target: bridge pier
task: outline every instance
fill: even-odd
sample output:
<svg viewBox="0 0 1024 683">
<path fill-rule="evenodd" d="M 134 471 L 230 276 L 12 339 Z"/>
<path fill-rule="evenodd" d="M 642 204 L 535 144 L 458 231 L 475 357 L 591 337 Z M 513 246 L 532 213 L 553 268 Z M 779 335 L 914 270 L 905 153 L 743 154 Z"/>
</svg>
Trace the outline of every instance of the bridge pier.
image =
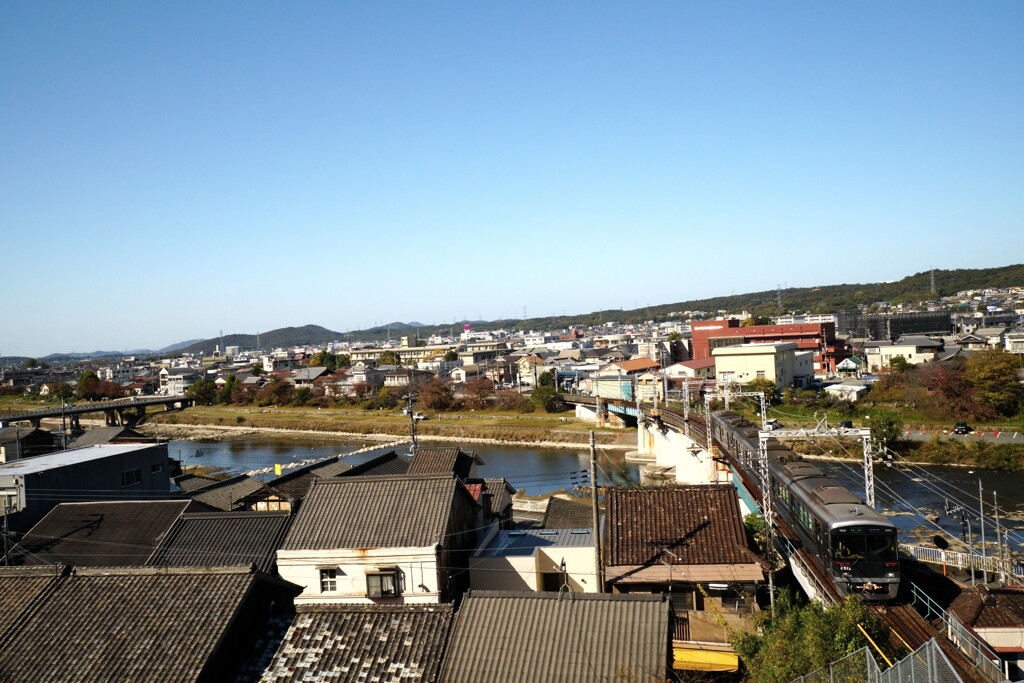
<svg viewBox="0 0 1024 683">
<path fill-rule="evenodd" d="M 113 426 L 119 426 L 120 411 L 116 409 L 110 409 L 108 410 L 104 410 L 105 422 L 106 426 L 110 427 Z"/>
<path fill-rule="evenodd" d="M 707 451 L 705 446 L 683 433 L 664 425 L 657 416 L 645 414 L 638 423 L 638 459 L 648 462 L 653 461 L 653 466 L 663 469 L 674 468 L 676 482 L 683 484 L 698 484 L 731 483 L 731 472 L 726 465 L 715 460 Z"/>
</svg>

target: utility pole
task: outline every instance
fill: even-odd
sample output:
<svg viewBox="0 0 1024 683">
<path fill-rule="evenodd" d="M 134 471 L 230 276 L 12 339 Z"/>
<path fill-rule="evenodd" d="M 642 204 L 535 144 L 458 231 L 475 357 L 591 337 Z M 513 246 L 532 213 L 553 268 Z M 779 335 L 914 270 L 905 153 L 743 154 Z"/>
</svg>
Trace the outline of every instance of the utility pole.
<svg viewBox="0 0 1024 683">
<path fill-rule="evenodd" d="M 997 502 L 997 492 L 993 489 L 993 507 L 995 518 L 996 535 L 997 539 L 998 559 L 1000 570 L 1001 580 L 1005 585 L 1006 579 L 1006 564 L 1004 558 L 1004 545 L 1001 536 L 1001 530 L 999 510 Z"/>
<path fill-rule="evenodd" d="M 592 501 L 592 514 L 595 548 L 595 579 L 597 583 L 597 592 L 604 593 L 602 570 L 602 561 L 598 499 L 598 488 L 595 431 L 590 430 L 590 454 Z"/>
<path fill-rule="evenodd" d="M 980 524 L 979 537 L 981 545 L 982 557 L 982 564 L 983 584 L 988 584 L 987 553 L 985 531 L 985 526 L 983 508 L 983 494 L 981 478 L 979 474 L 978 480 L 979 500 L 979 512 Z"/>
<path fill-rule="evenodd" d="M 411 390 L 411 385 L 410 390 L 406 397 L 408 400 L 408 415 L 410 422 L 411 446 L 411 455 L 415 456 L 418 444 L 416 430 L 416 425 L 415 414 L 413 408 L 413 401 L 414 395 Z"/>
</svg>

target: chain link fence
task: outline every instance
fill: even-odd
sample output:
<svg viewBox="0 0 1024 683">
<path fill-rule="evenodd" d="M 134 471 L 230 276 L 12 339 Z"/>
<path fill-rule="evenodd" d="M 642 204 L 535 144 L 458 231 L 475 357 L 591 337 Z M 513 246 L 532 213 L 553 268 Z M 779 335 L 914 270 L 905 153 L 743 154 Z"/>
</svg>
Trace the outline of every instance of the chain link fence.
<svg viewBox="0 0 1024 683">
<path fill-rule="evenodd" d="M 917 650 L 897 662 L 890 668 L 884 671 L 880 669 L 867 646 L 829 665 L 795 680 L 791 683 L 963 683 L 962 679 L 956 672 L 936 641 L 932 639 Z"/>
</svg>

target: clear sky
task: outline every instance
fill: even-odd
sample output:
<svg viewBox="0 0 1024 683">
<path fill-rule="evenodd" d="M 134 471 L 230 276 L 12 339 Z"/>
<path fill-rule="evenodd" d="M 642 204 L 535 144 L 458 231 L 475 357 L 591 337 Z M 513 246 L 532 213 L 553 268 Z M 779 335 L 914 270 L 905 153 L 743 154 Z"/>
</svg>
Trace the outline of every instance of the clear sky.
<svg viewBox="0 0 1024 683">
<path fill-rule="evenodd" d="M 429 323 L 587 312 L 791 286 L 891 280 L 928 269 L 990 267 L 1024 262 L 1024 2 L 865 2 L 202 2 L 8 2 L 0 5 L 0 293 L 0 355 L 163 347 L 180 340 L 314 323 L 343 332 L 397 320 Z"/>
</svg>

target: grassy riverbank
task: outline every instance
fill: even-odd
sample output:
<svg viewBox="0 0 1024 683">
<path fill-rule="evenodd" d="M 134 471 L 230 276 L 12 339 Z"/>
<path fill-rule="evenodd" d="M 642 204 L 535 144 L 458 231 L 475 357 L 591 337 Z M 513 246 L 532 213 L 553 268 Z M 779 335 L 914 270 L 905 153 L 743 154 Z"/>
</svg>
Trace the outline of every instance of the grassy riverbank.
<svg viewBox="0 0 1024 683">
<path fill-rule="evenodd" d="M 409 437 L 409 419 L 396 411 L 372 411 L 337 408 L 266 408 L 223 406 L 197 406 L 179 412 L 153 413 L 142 427 L 149 433 L 159 432 L 163 435 L 190 435 L 201 434 L 201 438 L 232 438 L 265 431 L 347 437 L 360 436 L 392 439 Z M 595 430 L 597 443 L 603 447 L 636 448 L 635 430 L 595 428 L 592 424 L 576 420 L 572 412 L 535 415 L 493 411 L 431 414 L 428 419 L 417 422 L 417 433 L 424 441 L 445 441 L 475 443 L 497 443 L 550 446 L 587 446 L 590 430 Z"/>
</svg>

